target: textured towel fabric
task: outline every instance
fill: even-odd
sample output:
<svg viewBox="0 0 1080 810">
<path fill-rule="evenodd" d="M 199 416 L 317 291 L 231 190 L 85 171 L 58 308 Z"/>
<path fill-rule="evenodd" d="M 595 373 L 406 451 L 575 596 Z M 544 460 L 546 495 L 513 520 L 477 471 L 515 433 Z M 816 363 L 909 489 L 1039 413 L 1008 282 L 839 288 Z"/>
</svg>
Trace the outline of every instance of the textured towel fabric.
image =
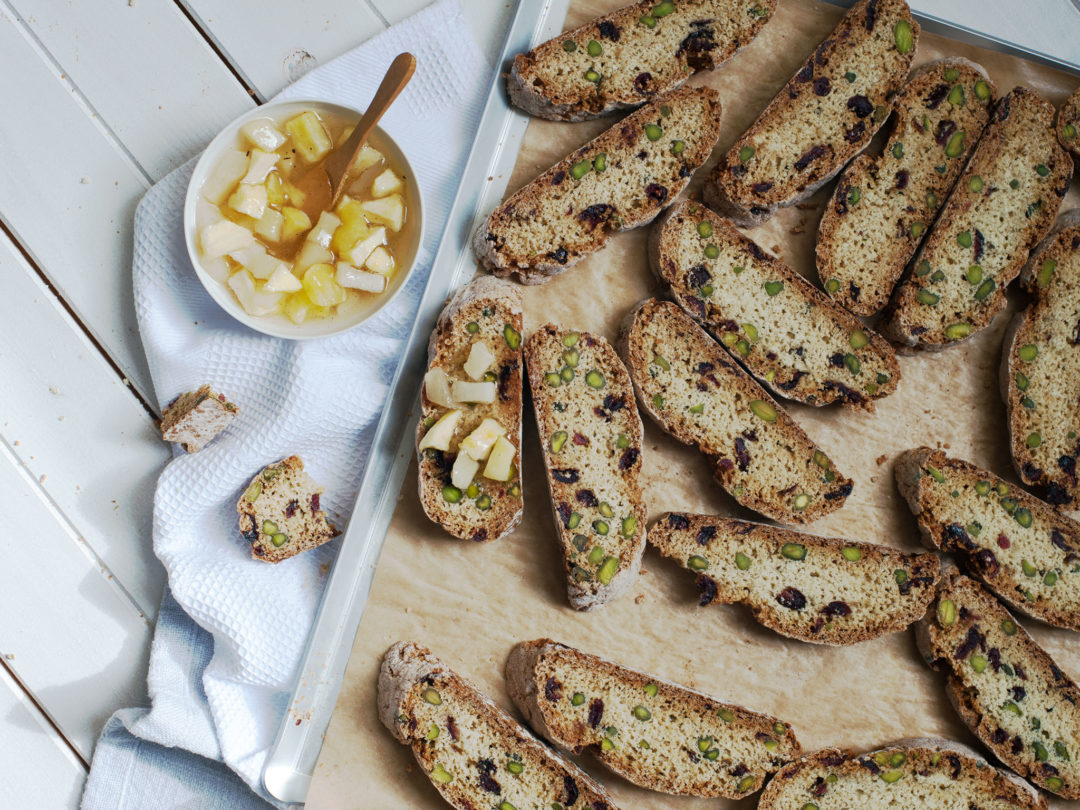
<svg viewBox="0 0 1080 810">
<path fill-rule="evenodd" d="M 273 566 L 254 560 L 238 531 L 235 503 L 250 477 L 267 464 L 297 453 L 312 477 L 326 488 L 321 504 L 339 528 L 348 518 L 389 381 L 396 369 L 478 121 L 490 71 L 468 31 L 458 0 L 443 0 L 295 82 L 277 98 L 317 98 L 364 108 L 393 56 L 408 49 L 417 57 L 417 74 L 380 124 L 408 155 L 425 195 L 425 236 L 412 277 L 397 298 L 368 323 L 343 335 L 299 343 L 266 337 L 240 326 L 210 299 L 192 271 L 182 236 L 182 207 L 194 160 L 173 172 L 148 191 L 136 212 L 133 278 L 137 314 L 159 405 L 206 382 L 238 404 L 241 414 L 221 436 L 197 455 L 178 453 L 159 478 L 154 505 L 153 548 L 167 570 L 173 604 L 167 594 L 153 644 L 148 682 L 153 709 L 126 709 L 114 715 L 99 742 L 83 802 L 85 809 L 146 807 L 138 797 L 155 796 L 154 806 L 248 806 L 211 797 L 240 782 L 221 767 L 199 776 L 190 772 L 198 758 L 169 747 L 220 760 L 261 795 L 260 773 L 280 721 L 338 541 Z"/>
</svg>

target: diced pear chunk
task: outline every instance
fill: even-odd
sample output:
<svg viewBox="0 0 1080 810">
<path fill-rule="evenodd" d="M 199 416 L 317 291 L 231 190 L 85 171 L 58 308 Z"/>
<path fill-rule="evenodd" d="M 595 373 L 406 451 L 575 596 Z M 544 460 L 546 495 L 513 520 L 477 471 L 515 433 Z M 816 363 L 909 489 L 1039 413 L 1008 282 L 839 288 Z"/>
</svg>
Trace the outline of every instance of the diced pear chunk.
<svg viewBox="0 0 1080 810">
<path fill-rule="evenodd" d="M 459 451 L 467 454 L 477 461 L 485 460 L 497 439 L 505 434 L 505 429 L 495 420 L 491 418 L 484 418 L 480 424 L 467 436 L 460 442 Z M 494 390 L 494 383 L 486 383 L 490 385 Z M 455 381 L 455 387 L 461 383 Z"/>
<path fill-rule="evenodd" d="M 226 258 L 222 257 L 212 259 L 202 259 L 202 268 L 215 280 L 222 283 L 226 282 L 232 270 Z"/>
<path fill-rule="evenodd" d="M 247 170 L 249 161 L 244 151 L 230 150 L 223 154 L 221 158 L 208 176 L 201 189 L 201 196 L 213 203 L 220 205 L 233 190 L 237 182 L 243 177 Z"/>
<path fill-rule="evenodd" d="M 445 372 L 440 367 L 432 367 L 426 374 L 424 380 L 424 390 L 428 400 L 437 405 L 448 408 L 453 407 L 449 380 Z"/>
<path fill-rule="evenodd" d="M 480 380 L 491 366 L 495 359 L 494 355 L 487 346 L 483 342 L 477 341 L 472 344 L 469 355 L 463 366 L 464 370 L 468 376 L 474 380 Z"/>
<path fill-rule="evenodd" d="M 200 240 L 204 259 L 214 259 L 254 244 L 254 236 L 251 231 L 229 220 L 224 219 L 203 229 L 200 234 Z"/>
<path fill-rule="evenodd" d="M 393 273 L 395 267 L 395 263 L 392 255 L 385 246 L 379 246 L 374 249 L 364 262 L 364 266 L 370 270 L 388 276 Z"/>
<path fill-rule="evenodd" d="M 472 382 L 457 380 L 452 383 L 452 399 L 458 403 L 476 403 L 489 404 L 495 401 L 496 389 L 496 384 L 492 382 Z"/>
<path fill-rule="evenodd" d="M 244 184 L 260 185 L 265 183 L 268 176 L 276 166 L 279 160 L 279 155 L 259 149 L 254 149 L 251 153 L 249 165 L 247 172 L 240 182 Z"/>
<path fill-rule="evenodd" d="M 306 232 L 311 228 L 312 224 L 308 215 L 298 208 L 290 206 L 286 206 L 281 210 L 284 220 L 282 234 L 282 241 L 291 241 Z"/>
<path fill-rule="evenodd" d="M 452 467 L 451 476 L 451 482 L 453 486 L 461 490 L 465 490 L 472 482 L 479 469 L 479 463 L 466 453 L 459 452 Z"/>
<path fill-rule="evenodd" d="M 387 168 L 374 179 L 372 187 L 372 195 L 377 198 L 386 196 L 393 193 L 401 191 L 403 187 L 403 180 L 392 170 Z"/>
<path fill-rule="evenodd" d="M 341 220 L 334 213 L 327 211 L 323 211 L 315 227 L 308 233 L 307 240 L 315 242 L 326 248 L 330 246 L 334 232 L 341 224 Z"/>
<path fill-rule="evenodd" d="M 301 281 L 292 272 L 287 265 L 283 264 L 273 272 L 264 285 L 264 290 L 274 292 L 295 292 L 302 289 Z"/>
<path fill-rule="evenodd" d="M 347 255 L 351 263 L 357 266 L 363 266 L 375 250 L 381 246 L 386 244 L 386 230 L 384 226 L 379 226 L 370 230 L 367 236 L 357 243 Z M 367 269 L 374 269 L 370 267 Z"/>
<path fill-rule="evenodd" d="M 382 223 L 395 232 L 400 231 L 405 219 L 405 207 L 403 197 L 399 194 L 393 194 L 389 196 L 364 202 L 363 209 L 369 219 Z"/>
<path fill-rule="evenodd" d="M 323 159 L 333 148 L 333 143 L 322 121 L 314 112 L 309 110 L 304 112 L 285 123 L 285 131 L 290 135 L 297 150 L 306 162 L 315 163 Z"/>
<path fill-rule="evenodd" d="M 233 290 L 245 311 L 252 316 L 264 316 L 277 312 L 282 302 L 282 294 L 258 289 L 250 273 L 245 270 L 239 270 L 231 275 L 228 282 L 229 287 Z"/>
<path fill-rule="evenodd" d="M 230 252 L 229 257 L 243 266 L 257 279 L 268 279 L 281 267 L 288 269 L 288 265 L 278 258 L 271 256 L 261 244 L 255 243 L 240 250 Z"/>
<path fill-rule="evenodd" d="M 286 136 L 279 130 L 274 121 L 268 118 L 260 118 L 248 122 L 242 126 L 240 131 L 251 144 L 269 152 L 276 150 L 287 140 Z"/>
<path fill-rule="evenodd" d="M 269 207 L 268 206 L 262 217 L 256 222 L 254 230 L 257 234 L 272 242 L 280 242 L 284 224 L 284 217 L 281 212 Z"/>
<path fill-rule="evenodd" d="M 333 255 L 329 250 L 316 242 L 310 241 L 306 241 L 300 251 L 294 263 L 294 272 L 301 274 L 314 264 L 325 263 L 333 262 Z"/>
<path fill-rule="evenodd" d="M 385 288 L 386 280 L 384 276 L 366 271 L 355 267 L 345 262 L 337 262 L 336 267 L 336 279 L 341 286 L 371 293 L 381 293 Z"/>
<path fill-rule="evenodd" d="M 225 218 L 221 212 L 219 207 L 205 199 L 200 197 L 196 203 L 195 209 L 196 231 L 200 233 L 207 227 L 221 221 Z"/>
<path fill-rule="evenodd" d="M 458 423 L 462 416 L 462 410 L 451 410 L 442 416 L 422 437 L 418 446 L 419 452 L 429 448 L 444 451 L 449 451 L 451 441 Z"/>
<path fill-rule="evenodd" d="M 229 197 L 228 204 L 232 209 L 258 220 L 263 214 L 267 206 L 267 191 L 265 185 L 254 185 L 241 183 L 237 187 L 236 191 Z"/>
<path fill-rule="evenodd" d="M 483 476 L 492 480 L 503 482 L 510 480 L 513 465 L 513 460 L 516 454 L 516 447 L 502 435 L 496 441 L 491 450 L 483 472 Z"/>
<path fill-rule="evenodd" d="M 364 144 L 356 160 L 350 173 L 355 176 L 383 160 L 383 154 L 368 144 Z"/>
</svg>

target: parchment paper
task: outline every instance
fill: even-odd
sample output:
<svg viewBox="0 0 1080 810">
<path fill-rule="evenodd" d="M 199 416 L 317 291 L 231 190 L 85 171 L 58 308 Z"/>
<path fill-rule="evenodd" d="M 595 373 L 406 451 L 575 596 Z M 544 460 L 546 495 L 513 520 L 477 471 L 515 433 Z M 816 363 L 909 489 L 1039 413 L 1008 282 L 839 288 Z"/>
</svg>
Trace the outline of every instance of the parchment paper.
<svg viewBox="0 0 1080 810">
<path fill-rule="evenodd" d="M 418 640 L 520 718 L 506 692 L 502 672 L 506 655 L 516 642 L 545 636 L 772 714 L 791 723 L 805 751 L 831 745 L 865 751 L 905 736 L 940 735 L 981 747 L 958 719 L 944 695 L 941 677 L 922 664 L 910 630 L 847 648 L 832 648 L 786 640 L 756 624 L 743 606 L 698 607 L 692 576 L 648 548 L 639 581 L 628 595 L 592 613 L 576 613 L 568 604 L 534 420 L 527 405 L 523 454 L 525 517 L 518 531 L 494 544 L 476 545 L 454 540 L 425 518 L 417 498 L 415 462 L 407 475 L 311 789 L 309 808 L 441 808 L 446 806 L 416 765 L 409 749 L 395 742 L 376 716 L 376 676 L 384 650 L 400 639 Z M 887 544 L 911 552 L 920 548 L 914 519 L 894 487 L 892 462 L 900 451 L 921 444 L 939 446 L 1016 482 L 1007 452 L 1005 412 L 996 383 L 1003 329 L 1019 302 L 1015 292 L 1009 310 L 976 338 L 940 353 L 900 358 L 903 379 L 897 394 L 878 401 L 876 415 L 788 404 L 791 414 L 856 484 L 844 508 L 810 526 L 809 531 Z M 842 9 L 810 0 L 781 0 L 777 14 L 757 38 L 722 69 L 690 80 L 719 90 L 723 105 L 723 130 L 713 157 L 696 175 L 687 193 L 696 196 L 708 171 L 843 14 Z M 526 332 L 548 321 L 614 338 L 618 324 L 633 304 L 656 291 L 645 256 L 646 228 L 615 236 L 607 248 L 541 287 L 525 287 Z M 644 488 L 651 519 L 669 509 L 752 517 L 713 483 L 705 457 L 667 436 L 645 417 Z M 985 66 L 1001 94 L 1023 82 L 1059 105 L 1078 82 L 1074 77 L 1014 58 L 923 33 L 916 64 L 947 55 L 965 56 Z M 812 279 L 815 232 L 832 184 L 802 206 L 783 210 L 768 224 L 747 233 Z M 578 124 L 532 121 L 509 185 L 509 193 L 614 122 L 609 118 Z M 757 796 L 739 802 L 666 796 L 632 786 L 585 755 L 578 762 L 600 780 L 623 808 L 746 808 L 756 806 Z M 1080 636 L 1027 621 L 1023 623 L 1070 675 L 1080 678 Z M 567 29 L 620 5 L 626 0 L 577 0 L 567 18 Z M 1062 209 L 1077 207 L 1080 197 L 1074 188 Z M 1080 807 L 1080 802 L 1052 802 L 1054 808 Z"/>
</svg>

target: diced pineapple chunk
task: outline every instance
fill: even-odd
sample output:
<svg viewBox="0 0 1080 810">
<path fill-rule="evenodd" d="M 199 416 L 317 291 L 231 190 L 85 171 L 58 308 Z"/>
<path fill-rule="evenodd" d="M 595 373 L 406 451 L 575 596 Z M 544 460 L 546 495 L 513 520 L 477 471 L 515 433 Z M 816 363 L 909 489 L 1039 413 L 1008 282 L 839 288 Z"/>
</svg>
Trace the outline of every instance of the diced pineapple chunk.
<svg viewBox="0 0 1080 810">
<path fill-rule="evenodd" d="M 245 270 L 240 270 L 231 275 L 228 281 L 228 285 L 235 293 L 245 312 L 253 316 L 263 316 L 273 314 L 278 311 L 282 303 L 283 296 L 279 293 L 268 291 L 259 288 L 250 274 Z"/>
<path fill-rule="evenodd" d="M 386 230 L 384 226 L 380 226 L 372 228 L 364 239 L 356 244 L 348 254 L 348 257 L 351 263 L 357 266 L 363 266 L 375 250 L 386 243 Z"/>
<path fill-rule="evenodd" d="M 302 290 L 289 296 L 284 305 L 284 314 L 294 323 L 299 324 L 311 319 L 327 317 L 332 311 L 328 308 L 314 305 Z"/>
<path fill-rule="evenodd" d="M 254 229 L 255 233 L 272 242 L 279 242 L 282 236 L 284 221 L 284 217 L 281 212 L 269 207 L 268 206 L 262 217 L 257 221 Z"/>
<path fill-rule="evenodd" d="M 496 420 L 489 418 L 484 418 L 480 424 L 467 436 L 460 442 L 459 451 L 466 453 L 477 461 L 485 460 L 497 439 L 505 434 L 505 429 Z"/>
<path fill-rule="evenodd" d="M 372 195 L 375 197 L 383 197 L 395 192 L 399 192 L 403 187 L 403 180 L 392 170 L 387 168 L 374 179 L 372 187 Z"/>
<path fill-rule="evenodd" d="M 418 444 L 418 450 L 422 452 L 426 449 L 431 448 L 448 452 L 455 429 L 463 413 L 459 410 L 451 410 L 445 414 L 427 431 Z"/>
<path fill-rule="evenodd" d="M 302 281 L 304 290 L 313 304 L 328 307 L 342 303 L 346 298 L 346 291 L 337 281 L 335 277 L 335 269 L 332 265 L 325 263 L 317 263 L 308 268 L 304 273 Z"/>
<path fill-rule="evenodd" d="M 503 436 L 499 436 L 492 448 L 483 472 L 484 477 L 497 481 L 505 482 L 510 479 L 513 466 L 513 460 L 516 454 L 516 449 L 512 443 Z"/>
<path fill-rule="evenodd" d="M 207 226 L 212 225 L 224 219 L 224 216 L 218 206 L 201 197 L 197 200 L 195 209 L 196 229 L 200 234 Z"/>
<path fill-rule="evenodd" d="M 267 191 L 265 186 L 245 184 L 241 183 L 233 194 L 229 197 L 228 204 L 232 209 L 258 220 L 263 214 L 267 206 Z"/>
<path fill-rule="evenodd" d="M 336 267 L 336 280 L 341 286 L 366 292 L 379 293 L 385 289 L 386 280 L 384 276 L 366 271 L 355 267 L 345 262 L 337 262 Z"/>
<path fill-rule="evenodd" d="M 254 236 L 251 231 L 233 222 L 224 219 L 218 222 L 208 226 L 200 232 L 200 241 L 204 259 L 214 259 L 254 244 Z"/>
<path fill-rule="evenodd" d="M 395 263 L 392 255 L 385 246 L 381 246 L 374 249 L 365 261 L 364 266 L 370 270 L 388 276 L 393 273 L 395 267 Z"/>
<path fill-rule="evenodd" d="M 298 274 L 302 274 L 310 267 L 316 264 L 323 263 L 328 263 L 333 261 L 333 254 L 326 248 L 314 241 L 305 241 L 294 263 L 294 272 Z"/>
<path fill-rule="evenodd" d="M 351 174 L 355 176 L 383 160 L 383 154 L 366 143 L 364 144 L 352 168 Z"/>
<path fill-rule="evenodd" d="M 247 171 L 248 159 L 244 152 L 237 150 L 229 150 L 223 155 L 205 181 L 201 189 L 201 196 L 213 203 L 220 205 L 233 190 L 236 184 Z"/>
<path fill-rule="evenodd" d="M 399 194 L 394 194 L 378 199 L 367 201 L 363 204 L 363 209 L 368 218 L 386 225 L 394 232 L 400 231 L 405 219 L 405 207 L 403 197 Z"/>
<path fill-rule="evenodd" d="M 424 391 L 428 399 L 433 403 L 442 407 L 453 408 L 453 403 L 451 397 L 449 379 L 443 370 L 438 367 L 433 367 L 426 374 L 424 380 Z"/>
<path fill-rule="evenodd" d="M 324 210 L 315 226 L 307 236 L 307 240 L 315 242 L 326 248 L 330 247 L 334 231 L 341 225 L 341 221 L 334 213 Z"/>
<path fill-rule="evenodd" d="M 295 292 L 302 289 L 302 284 L 299 278 L 295 276 L 287 265 L 283 264 L 273 272 L 264 285 L 265 290 L 273 292 Z"/>
<path fill-rule="evenodd" d="M 316 163 L 324 158 L 333 148 L 333 143 L 322 121 L 314 112 L 308 110 L 285 123 L 285 131 L 292 137 L 294 145 L 302 157 L 309 163 Z"/>
<path fill-rule="evenodd" d="M 279 130 L 274 121 L 268 118 L 260 118 L 248 122 L 241 127 L 241 132 L 252 145 L 267 151 L 274 151 L 286 141 L 286 136 Z"/>
<path fill-rule="evenodd" d="M 310 229 L 312 224 L 310 218 L 306 213 L 299 209 L 291 206 L 285 206 L 282 210 L 283 220 L 284 218 L 281 240 L 287 242 L 292 240 L 305 233 Z"/>
<path fill-rule="evenodd" d="M 285 205 L 287 198 L 284 183 L 279 173 L 275 171 L 270 173 L 267 177 L 265 183 L 267 190 L 267 194 L 268 204 L 279 208 Z"/>
<path fill-rule="evenodd" d="M 457 380 L 452 384 L 452 397 L 455 402 L 462 403 L 482 403 L 486 404 L 494 402 L 496 391 L 496 384 L 492 382 L 472 382 Z"/>
<path fill-rule="evenodd" d="M 469 355 L 463 366 L 464 370 L 468 376 L 474 380 L 480 380 L 495 360 L 495 356 L 483 342 L 477 341 L 472 344 Z"/>
<path fill-rule="evenodd" d="M 338 206 L 337 211 L 342 223 L 334 233 L 331 243 L 331 248 L 338 256 L 345 256 L 362 240 L 370 234 L 371 229 L 363 215 L 359 201 L 346 197 Z"/>
<path fill-rule="evenodd" d="M 270 173 L 276 166 L 279 160 L 279 156 L 272 152 L 266 152 L 260 149 L 254 149 L 251 153 L 249 165 L 247 172 L 240 182 L 244 184 L 260 185 L 264 183 Z"/>
<path fill-rule="evenodd" d="M 468 454 L 459 452 L 452 467 L 451 476 L 451 482 L 453 486 L 461 490 L 465 490 L 472 482 L 479 469 L 479 462 L 471 458 Z"/>
</svg>

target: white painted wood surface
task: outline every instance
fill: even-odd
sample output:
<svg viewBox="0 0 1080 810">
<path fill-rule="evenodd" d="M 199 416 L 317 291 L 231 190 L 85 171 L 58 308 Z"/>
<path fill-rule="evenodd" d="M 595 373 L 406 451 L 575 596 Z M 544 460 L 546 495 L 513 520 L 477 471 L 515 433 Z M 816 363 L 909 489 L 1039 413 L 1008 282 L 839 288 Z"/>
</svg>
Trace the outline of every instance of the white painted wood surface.
<svg viewBox="0 0 1080 810">
<path fill-rule="evenodd" d="M 308 68 L 324 63 L 426 5 L 427 0 L 167 0 L 0 0 L 0 151 L 0 280 L 0 491 L 8 519 L 4 566 L 0 567 L 0 777 L 5 807 L 77 807 L 94 741 L 106 717 L 118 707 L 145 704 L 145 667 L 164 574 L 151 549 L 151 498 L 156 477 L 171 454 L 153 428 L 155 399 L 135 324 L 131 288 L 132 215 L 138 200 L 150 185 L 198 151 L 230 118 L 278 91 Z M 1029 0 L 1019 9 L 1013 0 L 915 0 L 914 8 L 1080 63 L 1080 14 L 1069 0 Z M 471 33 L 490 60 L 497 53 L 514 0 L 462 0 Z"/>
</svg>

